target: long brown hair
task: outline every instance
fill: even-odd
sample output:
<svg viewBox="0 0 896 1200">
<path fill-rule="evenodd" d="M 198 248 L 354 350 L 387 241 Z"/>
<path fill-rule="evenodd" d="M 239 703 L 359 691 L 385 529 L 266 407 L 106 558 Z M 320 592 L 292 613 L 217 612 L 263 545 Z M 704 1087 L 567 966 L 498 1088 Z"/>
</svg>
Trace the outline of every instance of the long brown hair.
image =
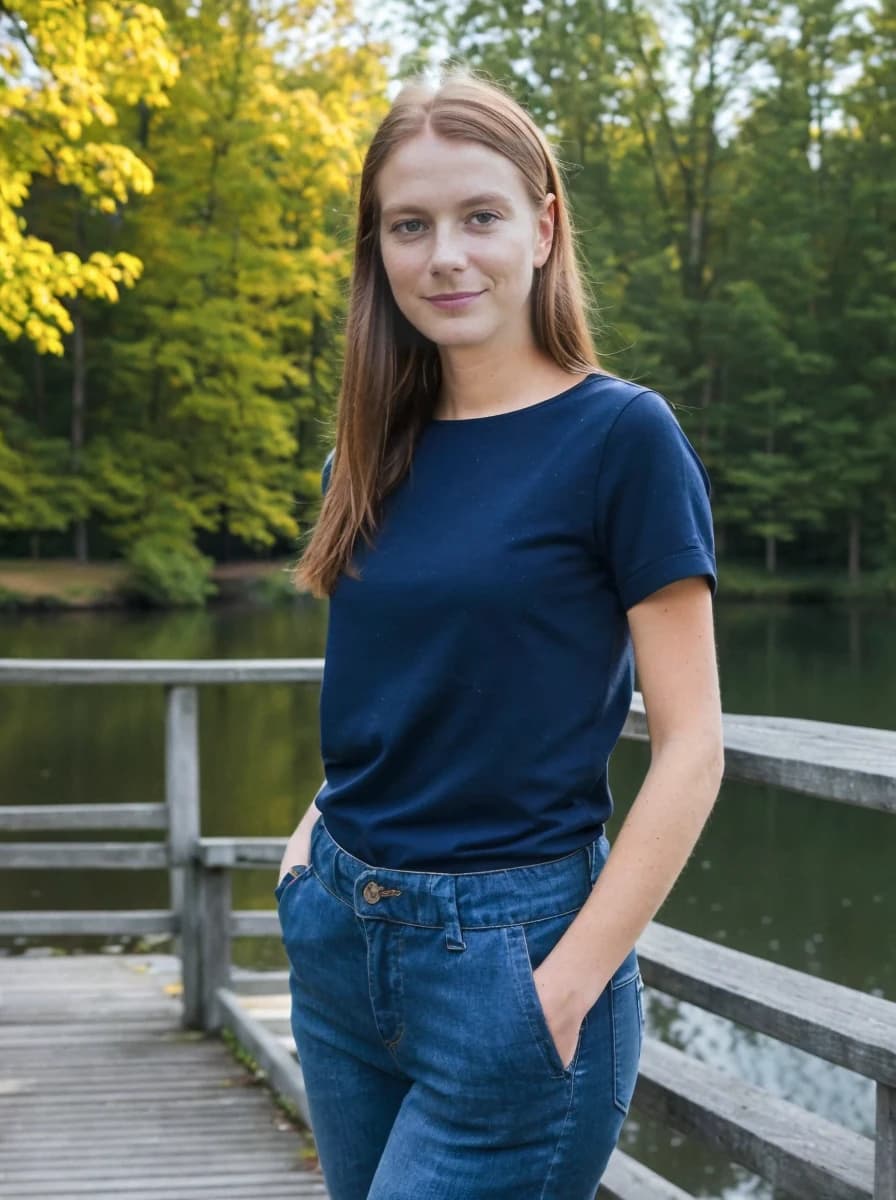
<svg viewBox="0 0 896 1200">
<path fill-rule="evenodd" d="M 317 522 L 296 569 L 296 581 L 321 598 L 331 593 L 342 570 L 358 579 L 359 573 L 350 560 L 359 532 L 371 545 L 383 500 L 408 472 L 418 434 L 434 411 L 442 379 L 438 347 L 412 327 L 394 302 L 380 253 L 377 176 L 388 154 L 399 145 L 429 128 L 438 137 L 479 142 L 517 165 L 534 205 L 540 205 L 549 191 L 556 196 L 553 243 L 547 262 L 534 272 L 531 303 L 535 344 L 570 373 L 588 372 L 599 366 L 587 320 L 591 307 L 580 272 L 564 184 L 549 143 L 530 116 L 504 89 L 468 70 L 454 68 L 444 75 L 436 87 L 416 78 L 403 86 L 370 143 L 361 172 L 354 260 L 345 336 L 345 360 L 337 411 L 335 444 L 329 482 Z"/>
</svg>

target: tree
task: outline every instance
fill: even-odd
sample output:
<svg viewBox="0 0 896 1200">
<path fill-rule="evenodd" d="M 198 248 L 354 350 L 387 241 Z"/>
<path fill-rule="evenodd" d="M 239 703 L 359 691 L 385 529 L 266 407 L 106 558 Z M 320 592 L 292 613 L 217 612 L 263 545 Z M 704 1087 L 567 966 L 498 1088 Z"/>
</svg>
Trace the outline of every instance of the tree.
<svg viewBox="0 0 896 1200">
<path fill-rule="evenodd" d="M 323 396 L 329 408 L 338 370 L 335 340 L 348 270 L 352 179 L 360 168 L 359 147 L 384 103 L 385 81 L 376 46 L 347 50 L 340 24 L 318 24 L 319 47 L 307 54 L 296 39 L 314 15 L 308 5 L 251 0 L 207 0 L 201 7 L 170 4 L 167 13 L 182 69 L 168 110 L 148 114 L 136 130 L 137 148 L 153 167 L 159 187 L 127 216 L 121 235 L 146 264 L 143 281 L 92 341 L 92 357 L 103 362 L 103 415 L 90 449 L 94 507 L 133 561 L 157 562 L 181 555 L 202 575 L 210 563 L 196 552 L 195 536 L 220 534 L 261 550 L 297 536 L 296 498 L 305 489 L 298 436 L 302 420 L 318 415 Z M 339 20 L 349 25 L 350 9 Z M 308 448 L 316 456 L 317 437 Z"/>
<path fill-rule="evenodd" d="M 70 432 L 72 472 L 81 472 L 87 404 L 83 351 L 83 296 L 112 303 L 140 277 L 141 261 L 130 253 L 87 249 L 86 224 L 92 214 L 109 214 L 101 223 L 106 241 L 113 227 L 110 220 L 133 195 L 149 193 L 153 175 L 144 161 L 116 137 L 119 109 L 139 102 L 148 108 L 162 108 L 167 102 L 165 91 L 176 79 L 177 65 L 164 40 L 165 23 L 158 9 L 146 4 L 123 6 L 101 0 L 27 0 L 0 4 L 0 334 L 14 340 L 25 336 L 40 353 L 63 355 L 65 334 L 72 334 L 74 346 Z M 34 459 L 59 458 L 43 438 L 29 450 L 27 424 L 18 419 L 19 449 L 7 448 L 10 507 L 3 522 L 10 528 L 58 527 L 65 508 L 56 500 L 35 504 L 43 474 Z M 71 212 L 67 230 L 60 230 L 57 210 L 55 237 L 42 236 L 29 221 L 29 203 L 36 184 L 53 184 Z M 75 522 L 77 557 L 87 559 L 84 488 L 74 485 L 64 490 Z"/>
</svg>

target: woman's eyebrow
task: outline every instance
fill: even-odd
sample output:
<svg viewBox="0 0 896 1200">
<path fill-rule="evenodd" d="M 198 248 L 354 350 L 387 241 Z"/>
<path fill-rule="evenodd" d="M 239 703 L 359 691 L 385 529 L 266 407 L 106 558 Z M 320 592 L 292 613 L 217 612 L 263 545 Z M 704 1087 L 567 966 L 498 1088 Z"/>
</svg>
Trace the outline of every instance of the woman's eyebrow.
<svg viewBox="0 0 896 1200">
<path fill-rule="evenodd" d="M 507 196 L 498 192 L 482 192 L 460 201 L 457 207 L 463 209 L 484 204 L 495 204 L 512 209 L 512 202 Z M 382 217 L 386 219 L 398 213 L 417 212 L 426 212 L 425 206 L 409 203 L 398 203 L 386 207 L 382 212 Z"/>
</svg>

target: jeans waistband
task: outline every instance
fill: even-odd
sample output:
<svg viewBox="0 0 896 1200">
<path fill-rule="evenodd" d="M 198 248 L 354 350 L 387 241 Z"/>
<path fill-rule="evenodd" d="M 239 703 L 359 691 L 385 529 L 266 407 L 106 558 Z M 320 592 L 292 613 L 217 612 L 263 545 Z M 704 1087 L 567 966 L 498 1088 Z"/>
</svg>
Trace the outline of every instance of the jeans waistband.
<svg viewBox="0 0 896 1200">
<path fill-rule="evenodd" d="M 435 928 L 473 929 L 515 924 L 551 917 L 582 907 L 609 853 L 609 842 L 604 834 L 563 857 L 535 864 L 475 872 L 439 873 L 379 867 L 362 861 L 338 844 L 327 829 L 322 816 L 311 827 L 310 863 L 323 884 L 361 917 Z"/>
</svg>

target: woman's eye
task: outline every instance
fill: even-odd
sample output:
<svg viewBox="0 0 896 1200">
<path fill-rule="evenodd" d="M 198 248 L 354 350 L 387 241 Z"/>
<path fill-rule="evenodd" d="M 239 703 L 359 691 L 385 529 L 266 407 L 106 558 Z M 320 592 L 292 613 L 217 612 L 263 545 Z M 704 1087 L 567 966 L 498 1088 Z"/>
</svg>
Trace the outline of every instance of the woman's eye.
<svg viewBox="0 0 896 1200">
<path fill-rule="evenodd" d="M 424 223 L 421 219 L 413 218 L 398 222 L 392 229 L 392 233 L 403 233 L 411 235 L 419 232 Z M 486 228 L 496 221 L 500 219 L 496 213 L 481 211 L 472 214 L 471 220 L 477 227 Z"/>
</svg>

